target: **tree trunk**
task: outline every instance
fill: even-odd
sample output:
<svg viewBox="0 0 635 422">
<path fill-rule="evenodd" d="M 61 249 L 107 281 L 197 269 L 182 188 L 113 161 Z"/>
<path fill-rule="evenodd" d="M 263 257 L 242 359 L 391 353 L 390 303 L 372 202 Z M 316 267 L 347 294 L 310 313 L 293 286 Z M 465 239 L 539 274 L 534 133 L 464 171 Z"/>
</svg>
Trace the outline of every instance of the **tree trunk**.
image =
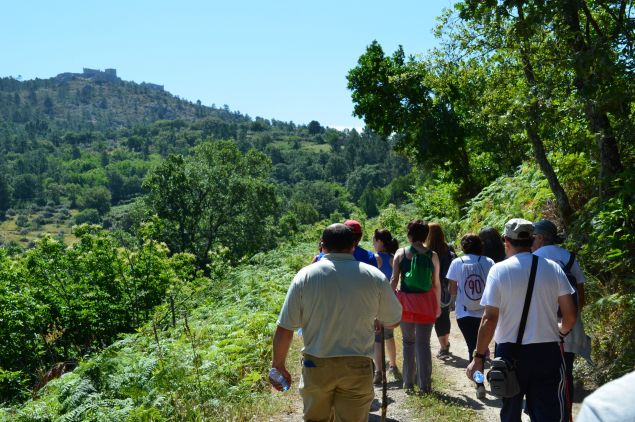
<svg viewBox="0 0 635 422">
<path fill-rule="evenodd" d="M 573 213 L 568 197 L 564 189 L 560 183 L 554 170 L 547 158 L 543 143 L 533 124 L 528 122 L 525 128 L 533 148 L 535 157 L 541 170 L 545 176 L 556 199 L 556 205 L 564 224 L 568 225 L 571 221 Z M 537 114 L 537 110 L 532 110 L 536 106 L 532 105 L 529 111 L 530 116 Z"/>
<path fill-rule="evenodd" d="M 538 121 L 540 121 L 540 111 L 537 101 L 532 101 L 529 106 L 528 110 L 529 118 L 525 126 L 526 131 L 533 148 L 535 158 L 541 170 L 546 178 L 553 193 L 556 199 L 556 205 L 563 221 L 567 225 L 571 222 L 571 218 L 573 214 L 573 210 L 570 204 L 568 197 L 546 155 L 544 145 L 536 127 Z M 520 40 L 520 53 L 525 77 L 530 87 L 534 89 L 537 85 L 537 82 L 529 54 L 528 50 L 524 44 L 524 40 Z M 518 8 L 518 17 L 519 23 L 524 24 L 524 16 L 521 2 Z"/>
<path fill-rule="evenodd" d="M 599 85 L 600 79 L 606 78 L 601 69 L 595 70 L 591 67 L 597 62 L 588 58 L 596 54 L 603 49 L 590 45 L 591 39 L 585 42 L 584 35 L 580 27 L 579 11 L 584 4 L 584 0 L 564 0 L 562 4 L 561 13 L 569 34 L 563 37 L 565 41 L 577 57 L 574 57 L 575 85 L 582 99 L 586 116 L 589 123 L 589 128 L 595 136 L 600 158 L 600 196 L 605 197 L 610 195 L 612 189 L 611 182 L 623 169 L 617 141 L 606 111 L 597 105 L 602 102 L 596 96 L 594 86 Z"/>
</svg>

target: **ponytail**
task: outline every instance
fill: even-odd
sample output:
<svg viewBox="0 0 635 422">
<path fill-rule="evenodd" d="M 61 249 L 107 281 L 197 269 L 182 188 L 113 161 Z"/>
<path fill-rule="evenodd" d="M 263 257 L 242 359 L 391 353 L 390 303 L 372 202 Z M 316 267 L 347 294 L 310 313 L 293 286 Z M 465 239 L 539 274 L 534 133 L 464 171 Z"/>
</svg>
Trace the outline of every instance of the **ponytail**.
<svg viewBox="0 0 635 422">
<path fill-rule="evenodd" d="M 395 239 L 389 231 L 385 229 L 376 229 L 373 236 L 374 239 L 382 241 L 386 252 L 394 255 L 399 247 L 399 243 L 397 239 Z"/>
<path fill-rule="evenodd" d="M 386 245 L 387 252 L 390 254 L 394 255 L 399 248 L 399 242 L 396 238 L 392 238 L 390 242 Z"/>
</svg>

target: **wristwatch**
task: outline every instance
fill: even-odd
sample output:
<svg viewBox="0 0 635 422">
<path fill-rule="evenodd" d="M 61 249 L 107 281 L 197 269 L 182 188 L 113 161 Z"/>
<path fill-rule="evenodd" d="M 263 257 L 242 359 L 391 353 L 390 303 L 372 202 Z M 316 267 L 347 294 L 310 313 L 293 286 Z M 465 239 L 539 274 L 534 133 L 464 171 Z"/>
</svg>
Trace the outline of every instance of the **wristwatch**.
<svg viewBox="0 0 635 422">
<path fill-rule="evenodd" d="M 474 349 L 472 356 L 474 358 L 479 358 L 483 360 L 487 357 L 485 356 L 487 355 L 479 353 L 475 350 Z"/>
</svg>

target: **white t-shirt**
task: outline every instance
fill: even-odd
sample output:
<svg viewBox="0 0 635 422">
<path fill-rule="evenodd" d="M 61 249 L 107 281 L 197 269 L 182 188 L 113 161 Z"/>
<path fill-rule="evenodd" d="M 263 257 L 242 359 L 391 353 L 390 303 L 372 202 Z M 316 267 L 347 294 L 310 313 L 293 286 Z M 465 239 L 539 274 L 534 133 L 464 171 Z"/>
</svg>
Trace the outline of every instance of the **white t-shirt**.
<svg viewBox="0 0 635 422">
<path fill-rule="evenodd" d="M 457 283 L 457 295 L 455 304 L 456 318 L 471 317 L 481 318 L 484 310 L 470 310 L 466 308 L 466 302 L 473 300 L 480 301 L 483 293 L 487 276 L 491 268 L 495 264 L 493 260 L 487 257 L 471 254 L 466 255 L 455 259 L 451 262 L 446 278 Z M 466 271 L 466 264 L 473 268 L 473 265 L 478 265 L 480 276 L 475 278 L 471 271 Z M 482 276 L 482 285 L 480 279 Z"/>
<path fill-rule="evenodd" d="M 351 254 L 331 253 L 323 256 L 321 260 L 301 269 L 296 275 L 289 289 L 277 323 L 281 327 L 291 330 L 302 328 L 304 344 L 303 352 L 318 357 L 359 356 L 373 357 L 374 331 L 375 318 L 389 326 L 400 322 L 402 314 L 402 308 L 387 279 L 378 268 L 355 260 Z"/>
<path fill-rule="evenodd" d="M 555 245 L 546 245 L 541 247 L 534 252 L 535 255 L 554 261 L 562 267 L 566 266 L 570 258 L 571 253 L 565 249 Z M 577 284 L 583 284 L 586 280 L 585 276 L 580 267 L 577 256 L 571 269 L 571 274 L 576 277 Z"/>
<path fill-rule="evenodd" d="M 515 343 L 517 337 L 529 280 L 532 258 L 532 254 L 528 252 L 523 252 L 514 255 L 494 265 L 489 273 L 481 304 L 498 308 L 499 315 L 494 337 L 495 343 Z M 557 322 L 558 297 L 574 293 L 561 267 L 552 261 L 539 257 L 535 282 L 524 334 L 522 344 L 557 342 L 559 338 Z"/>
</svg>

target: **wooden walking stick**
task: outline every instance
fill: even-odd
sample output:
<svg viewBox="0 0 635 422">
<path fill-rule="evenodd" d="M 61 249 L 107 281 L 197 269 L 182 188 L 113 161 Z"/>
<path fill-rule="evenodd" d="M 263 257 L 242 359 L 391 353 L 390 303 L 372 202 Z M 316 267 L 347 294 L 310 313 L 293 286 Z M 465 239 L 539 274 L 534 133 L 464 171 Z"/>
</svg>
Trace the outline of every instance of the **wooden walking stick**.
<svg viewBox="0 0 635 422">
<path fill-rule="evenodd" d="M 386 372 L 385 351 L 385 347 L 384 328 L 382 324 L 380 332 L 381 340 L 381 360 L 382 382 L 382 394 L 381 417 L 381 422 L 385 422 L 386 418 L 388 402 L 387 399 L 387 381 Z"/>
</svg>

